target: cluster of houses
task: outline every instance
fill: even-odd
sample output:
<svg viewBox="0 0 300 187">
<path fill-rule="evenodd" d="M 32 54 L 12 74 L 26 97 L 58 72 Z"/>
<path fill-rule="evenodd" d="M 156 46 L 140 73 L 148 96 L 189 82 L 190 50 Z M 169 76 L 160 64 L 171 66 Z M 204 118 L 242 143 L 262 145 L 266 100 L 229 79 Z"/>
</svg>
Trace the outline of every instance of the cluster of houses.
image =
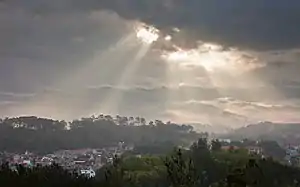
<svg viewBox="0 0 300 187">
<path fill-rule="evenodd" d="M 258 145 L 258 142 L 256 142 L 252 145 L 244 146 L 238 146 L 231 144 L 233 142 L 229 139 L 221 139 L 218 141 L 220 141 L 222 145 L 221 149 L 225 151 L 230 151 L 237 150 L 242 148 L 246 150 L 249 154 L 254 155 L 261 155 L 262 157 L 264 156 L 264 152 L 263 148 Z M 240 141 L 241 145 L 243 142 L 244 141 Z"/>
<path fill-rule="evenodd" d="M 248 146 L 242 146 L 244 147 L 237 146 L 230 144 L 232 143 L 231 140 L 227 139 L 225 140 L 220 140 L 222 143 L 222 145 L 221 149 L 227 151 L 232 151 L 241 149 L 241 148 L 249 152 L 247 153 L 250 154 L 255 155 L 259 155 L 263 158 L 271 156 L 272 158 L 272 155 L 268 155 L 266 151 L 263 147 L 259 146 L 259 141 L 256 142 L 256 145 Z M 300 167 L 300 146 L 296 146 L 289 145 L 285 146 L 282 146 L 282 148 L 285 152 L 285 156 L 281 162 L 286 164 L 291 165 L 298 167 Z M 240 143 L 243 143 L 243 141 L 240 141 Z"/>
<path fill-rule="evenodd" d="M 76 171 L 80 174 L 89 177 L 95 177 L 95 171 L 99 169 L 103 166 L 107 164 L 112 163 L 115 155 L 120 155 L 127 151 L 133 150 L 133 146 L 127 146 L 124 142 L 120 142 L 119 144 L 113 147 L 110 147 L 98 149 L 65 150 L 58 151 L 50 154 L 41 155 L 28 152 L 22 154 L 14 153 L 0 152 L 0 164 L 6 162 L 13 166 L 18 165 L 22 165 L 26 167 L 43 166 L 48 166 L 53 164 L 57 164 L 68 170 L 72 171 Z M 285 148 L 286 151 L 285 162 L 291 165 L 300 166 L 300 147 L 290 146 Z M 259 156 L 263 157 L 267 156 L 265 151 L 257 142 L 256 145 L 248 146 L 243 146 L 242 148 L 250 154 L 261 155 Z M 232 151 L 241 149 L 240 146 L 236 146 L 229 140 L 220 140 L 221 144 L 222 144 L 221 149 L 225 151 Z"/>
<path fill-rule="evenodd" d="M 263 156 L 264 152 L 263 153 L 263 148 L 262 148 L 258 146 L 247 146 L 243 148 L 243 149 L 247 150 L 249 154 L 254 155 L 259 155 Z M 227 146 L 222 146 L 222 148 L 221 149 L 226 151 L 235 150 L 241 149 L 241 147 L 235 146 L 229 146 L 225 145 Z"/>
<path fill-rule="evenodd" d="M 285 159 L 288 163 L 288 164 L 300 167 L 300 146 L 294 146 L 288 145 L 290 146 L 287 146 L 286 150 L 286 154 Z"/>
<path fill-rule="evenodd" d="M 89 177 L 95 177 L 95 171 L 102 167 L 104 165 L 112 162 L 115 155 L 119 155 L 128 150 L 132 150 L 133 147 L 124 146 L 124 143 L 120 142 L 118 146 L 114 147 L 110 147 L 101 149 L 92 149 L 70 150 L 63 150 L 52 153 L 53 154 L 40 155 L 28 152 L 22 154 L 10 153 L 0 153 L 0 162 L 8 162 L 11 166 L 18 165 L 22 165 L 26 167 L 32 167 L 40 165 L 41 166 L 48 166 L 54 164 L 54 163 L 59 165 L 66 169 L 71 171 L 75 171 L 82 175 Z"/>
</svg>

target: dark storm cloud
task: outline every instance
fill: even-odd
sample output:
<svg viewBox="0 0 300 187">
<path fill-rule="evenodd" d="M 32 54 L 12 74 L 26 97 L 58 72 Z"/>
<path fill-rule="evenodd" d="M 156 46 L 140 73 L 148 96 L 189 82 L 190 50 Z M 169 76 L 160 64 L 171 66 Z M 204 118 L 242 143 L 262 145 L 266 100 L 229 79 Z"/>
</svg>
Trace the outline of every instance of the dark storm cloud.
<svg viewBox="0 0 300 187">
<path fill-rule="evenodd" d="M 31 92 L 45 86 L 50 86 L 60 80 L 70 73 L 75 73 L 76 70 L 85 66 L 97 52 L 107 49 L 110 45 L 114 43 L 126 32 L 125 24 L 117 15 L 89 11 L 85 12 L 79 10 L 71 12 L 61 10 L 60 12 L 55 11 L 57 1 L 27 1 L 26 2 L 13 0 L 0 3 L 0 83 L 1 91 L 12 92 Z M 61 1 L 62 5 L 68 1 Z M 123 28 L 122 32 L 119 28 Z M 68 3 L 69 7 L 72 4 Z"/>
<path fill-rule="evenodd" d="M 300 1 L 296 0 L 282 1 L 284 0 L 249 0 L 245 1 L 235 0 L 184 0 L 142 0 L 100 0 L 96 1 L 91 0 L 87 1 L 81 1 L 80 6 L 85 7 L 90 6 L 95 8 L 108 9 L 116 12 L 123 17 L 127 19 L 137 19 L 162 29 L 163 30 L 168 30 L 175 27 L 188 31 L 184 38 L 189 46 L 195 41 L 200 40 L 220 43 L 224 45 L 257 49 L 282 49 L 299 47 L 300 43 L 300 28 L 299 24 L 300 20 Z"/>
<path fill-rule="evenodd" d="M 247 1 L 231 0 L 227 1 L 219 0 L 208 0 L 170 1 L 170 6 L 159 5 L 156 1 L 151 0 L 142 2 L 137 0 L 127 1 L 130 7 L 134 8 L 127 10 L 121 9 L 120 14 L 130 18 L 133 17 L 132 12 L 136 13 L 136 17 L 148 23 L 156 25 L 161 28 L 176 27 L 182 28 L 192 33 L 191 41 L 200 40 L 217 42 L 225 45 L 250 48 L 259 49 L 268 49 L 289 48 L 298 47 L 300 42 L 300 35 L 299 37 L 300 28 L 299 24 L 300 20 L 300 2 L 296 0 L 287 1 L 277 0 L 255 0 Z M 116 11 L 122 7 L 116 2 Z"/>
<path fill-rule="evenodd" d="M 282 49 L 299 47 L 300 43 L 300 28 L 299 24 L 300 20 L 300 1 L 296 0 L 282 1 L 284 0 L 249 0 L 245 1 L 235 0 L 169 0 L 83 0 L 72 0 L 53 1 L 45 0 L 39 1 L 35 0 L 21 1 L 6 1 L 7 4 L 17 5 L 21 7 L 29 9 L 36 15 L 46 15 L 55 12 L 58 14 L 64 14 L 67 12 L 83 12 L 95 10 L 110 10 L 116 12 L 125 19 L 134 20 L 138 20 L 157 27 L 164 31 L 169 31 L 173 28 L 181 28 L 183 32 L 173 39 L 182 45 L 191 46 L 196 45 L 195 41 L 203 41 L 216 42 L 228 46 L 232 46 L 259 50 Z"/>
</svg>

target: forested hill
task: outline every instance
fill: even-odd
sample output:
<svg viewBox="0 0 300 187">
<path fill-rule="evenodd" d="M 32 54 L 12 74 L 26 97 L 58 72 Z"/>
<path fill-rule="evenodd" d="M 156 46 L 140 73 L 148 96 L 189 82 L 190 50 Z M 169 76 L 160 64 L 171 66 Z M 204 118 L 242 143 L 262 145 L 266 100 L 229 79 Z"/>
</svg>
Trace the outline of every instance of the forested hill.
<svg viewBox="0 0 300 187">
<path fill-rule="evenodd" d="M 249 125 L 245 127 L 237 129 L 225 135 L 222 135 L 222 138 L 226 138 L 238 140 L 245 139 L 245 138 L 255 140 L 261 139 L 266 140 L 271 140 L 279 142 L 281 144 L 297 144 L 300 140 L 300 123 L 277 123 L 265 122 L 261 122 L 261 123 Z"/>
<path fill-rule="evenodd" d="M 159 120 L 147 122 L 144 118 L 136 117 L 129 117 L 116 116 L 116 117 L 100 115 L 96 117 L 84 118 L 70 122 L 60 121 L 49 119 L 40 118 L 32 116 L 13 118 L 8 118 L 0 120 L 0 151 L 19 152 L 23 152 L 27 150 L 38 152 L 51 152 L 56 150 L 67 149 L 96 148 L 100 148 L 106 146 L 110 146 L 117 145 L 121 140 L 128 144 L 138 145 L 141 144 L 166 143 L 178 145 L 188 144 L 199 137 L 197 133 L 193 131 L 193 127 L 189 125 L 178 125 L 169 122 L 165 123 Z"/>
</svg>

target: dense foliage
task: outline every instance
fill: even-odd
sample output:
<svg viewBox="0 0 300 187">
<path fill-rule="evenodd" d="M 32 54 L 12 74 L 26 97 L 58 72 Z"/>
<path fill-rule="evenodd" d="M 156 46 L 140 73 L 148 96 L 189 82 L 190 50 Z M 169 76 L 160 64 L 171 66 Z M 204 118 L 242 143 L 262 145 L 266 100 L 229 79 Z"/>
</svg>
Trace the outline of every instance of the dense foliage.
<svg viewBox="0 0 300 187">
<path fill-rule="evenodd" d="M 165 144 L 169 147 L 173 147 L 170 145 L 179 145 L 188 143 L 197 139 L 198 135 L 197 133 L 193 132 L 193 127 L 186 125 L 178 125 L 170 123 L 164 123 L 160 121 L 156 121 L 147 123 L 144 118 L 136 117 L 137 118 L 129 117 L 130 118 L 118 116 L 116 118 L 101 115 L 97 117 L 83 118 L 79 120 L 75 120 L 71 122 L 59 121 L 34 117 L 7 118 L 0 121 L 0 151 L 17 152 L 33 151 L 36 152 L 50 152 L 63 149 L 99 148 L 107 146 L 116 146 L 120 141 L 142 147 L 149 145 L 158 145 Z"/>
<path fill-rule="evenodd" d="M 79 176 L 74 173 L 71 173 L 56 165 L 45 167 L 37 167 L 29 169 L 22 166 L 17 166 L 16 168 L 12 168 L 7 164 L 2 164 L 0 171 L 0 186 L 7 187 L 42 187 L 40 186 L 47 187 L 70 187 L 81 186 L 88 187 L 93 185 L 93 181 Z"/>
<path fill-rule="evenodd" d="M 39 186 L 52 187 L 56 186 L 73 187 L 91 187 L 95 186 L 114 187 L 163 187 L 167 186 L 176 187 L 264 187 L 298 187 L 300 184 L 300 171 L 299 169 L 283 165 L 270 158 L 264 159 L 257 155 L 250 155 L 243 150 L 231 150 L 225 151 L 218 148 L 218 141 L 208 144 L 206 139 L 201 139 L 195 143 L 187 150 L 175 149 L 172 153 L 162 156 L 146 156 L 124 155 L 121 157 L 115 157 L 113 163 L 102 168 L 97 173 L 96 178 L 90 179 L 80 177 L 74 173 L 67 172 L 58 166 L 40 167 L 29 169 L 21 167 L 17 167 L 13 170 L 4 164 L 0 170 L 0 182 L 1 186 L 28 186 L 32 187 Z"/>
</svg>

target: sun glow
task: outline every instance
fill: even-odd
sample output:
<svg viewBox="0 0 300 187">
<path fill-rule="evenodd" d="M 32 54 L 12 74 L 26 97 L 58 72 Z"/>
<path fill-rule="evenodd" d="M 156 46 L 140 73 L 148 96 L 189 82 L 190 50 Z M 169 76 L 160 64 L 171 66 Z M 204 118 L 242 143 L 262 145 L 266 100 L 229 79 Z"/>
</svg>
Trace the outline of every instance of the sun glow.
<svg viewBox="0 0 300 187">
<path fill-rule="evenodd" d="M 165 41 L 171 41 L 172 39 L 173 38 L 169 35 L 165 36 L 164 40 L 165 38 Z"/>
<path fill-rule="evenodd" d="M 231 48 L 226 50 L 223 46 L 213 43 L 203 42 L 199 41 L 197 47 L 192 49 L 184 49 L 180 47 L 175 43 L 173 43 L 173 36 L 167 34 L 166 32 L 164 36 L 162 32 L 153 26 L 141 23 L 137 23 L 135 27 L 135 33 L 136 37 L 142 44 L 146 45 L 150 45 L 157 42 L 163 46 L 157 45 L 162 58 L 168 63 L 172 64 L 176 64 L 180 66 L 200 66 L 209 72 L 224 72 L 237 73 L 249 70 L 255 68 L 256 64 L 251 62 L 256 60 L 250 55 L 250 57 L 248 53 L 244 53 L 236 49 Z M 174 32 L 179 32 L 179 29 L 175 29 Z M 168 45 L 167 50 L 163 47 Z M 174 39 L 176 42 L 176 35 Z M 170 50 L 168 49 L 173 48 Z"/>
<path fill-rule="evenodd" d="M 174 61 L 175 63 L 175 61 L 187 63 L 192 62 L 196 56 L 197 53 L 193 50 L 187 50 L 187 51 L 180 49 L 176 50 L 178 51 L 174 51 L 166 53 L 163 54 L 163 57 L 169 61 Z"/>
<path fill-rule="evenodd" d="M 246 57 L 247 55 L 234 49 L 226 50 L 223 49 L 222 46 L 206 43 L 202 43 L 195 49 L 191 49 L 185 50 L 175 46 L 175 51 L 166 51 L 162 53 L 162 58 L 164 58 L 167 62 L 174 63 L 178 64 L 182 66 L 201 66 L 210 72 L 217 71 L 221 71 L 242 72 L 243 70 L 247 70 L 255 68 L 255 66 L 249 66 L 256 63 L 249 63 L 255 61 L 255 59 Z"/>
<path fill-rule="evenodd" d="M 155 42 L 159 39 L 159 30 L 158 30 L 155 28 L 151 26 L 143 26 L 145 25 L 138 27 L 136 30 L 136 37 L 142 41 L 142 42 L 147 44 L 151 44 Z"/>
<path fill-rule="evenodd" d="M 175 62 L 179 64 L 184 66 L 189 65 L 201 66 L 205 68 L 208 71 L 212 71 L 226 67 L 226 63 L 227 63 L 226 59 L 222 59 L 224 58 L 218 54 L 211 52 L 202 53 L 195 49 L 189 50 L 185 50 L 179 49 L 179 50 L 171 52 L 165 53 L 163 54 L 163 58 L 164 58 L 169 62 Z"/>
</svg>

